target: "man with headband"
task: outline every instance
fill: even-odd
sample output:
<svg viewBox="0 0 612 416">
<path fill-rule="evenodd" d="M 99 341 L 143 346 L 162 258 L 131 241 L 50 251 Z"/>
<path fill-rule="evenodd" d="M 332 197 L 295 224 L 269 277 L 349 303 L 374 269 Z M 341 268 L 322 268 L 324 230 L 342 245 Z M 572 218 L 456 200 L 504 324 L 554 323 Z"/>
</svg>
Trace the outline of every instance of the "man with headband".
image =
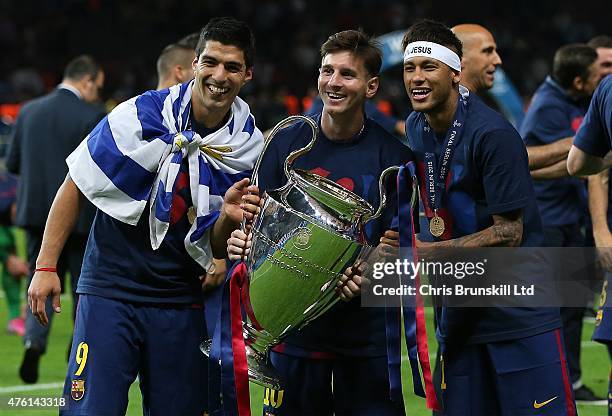
<svg viewBox="0 0 612 416">
<path fill-rule="evenodd" d="M 542 231 L 528 168 L 527 155 L 520 136 L 505 119 L 460 85 L 462 44 L 444 24 L 427 20 L 412 25 L 404 36 L 404 85 L 415 111 L 407 118 L 406 127 L 408 141 L 418 165 L 417 171 L 424 214 L 416 244 L 420 255 L 432 255 L 446 248 L 540 246 L 542 239 Z M 463 308 L 443 307 L 438 310 L 437 336 L 442 350 L 442 383 L 443 415 L 468 415 L 475 416 L 532 414 L 560 416 L 576 414 L 563 351 L 558 308 Z"/>
</svg>

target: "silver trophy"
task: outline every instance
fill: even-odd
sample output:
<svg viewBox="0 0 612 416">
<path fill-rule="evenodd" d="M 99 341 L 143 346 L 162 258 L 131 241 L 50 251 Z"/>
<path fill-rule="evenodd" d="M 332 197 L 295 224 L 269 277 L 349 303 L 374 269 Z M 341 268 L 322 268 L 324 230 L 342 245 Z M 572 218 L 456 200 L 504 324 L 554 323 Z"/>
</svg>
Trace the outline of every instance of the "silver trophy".
<svg viewBox="0 0 612 416">
<path fill-rule="evenodd" d="M 249 276 L 248 303 L 245 307 L 248 319 L 244 324 L 244 336 L 246 346 L 249 378 L 255 383 L 277 390 L 282 389 L 282 383 L 267 359 L 269 349 L 293 331 L 298 330 L 330 309 L 339 299 L 335 289 L 346 268 L 365 258 L 373 249 L 365 240 L 364 226 L 367 222 L 380 216 L 385 207 L 384 181 L 389 174 L 398 171 L 400 167 L 391 167 L 382 172 L 379 181 L 380 205 L 376 210 L 365 200 L 332 181 L 307 171 L 292 168 L 293 162 L 300 156 L 311 150 L 317 138 L 318 126 L 313 119 L 302 116 L 291 116 L 280 122 L 273 128 L 255 165 L 250 183 L 257 185 L 259 167 L 269 143 L 282 128 L 297 121 L 308 123 L 312 131 L 312 138 L 308 145 L 289 154 L 283 166 L 287 182 L 281 189 L 269 190 L 263 195 L 261 211 L 255 219 L 250 231 L 253 235 L 251 250 L 246 262 Z"/>
</svg>

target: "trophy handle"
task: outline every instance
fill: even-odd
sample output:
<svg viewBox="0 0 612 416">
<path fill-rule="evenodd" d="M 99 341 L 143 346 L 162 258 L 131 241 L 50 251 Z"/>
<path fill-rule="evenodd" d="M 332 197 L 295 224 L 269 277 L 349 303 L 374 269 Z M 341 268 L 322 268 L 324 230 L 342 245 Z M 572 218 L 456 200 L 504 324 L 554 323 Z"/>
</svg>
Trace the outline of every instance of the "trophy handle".
<svg viewBox="0 0 612 416">
<path fill-rule="evenodd" d="M 379 180 L 379 206 L 375 213 L 369 216 L 364 216 L 363 221 L 364 224 L 371 220 L 378 218 L 383 212 L 386 206 L 386 199 L 385 182 L 388 175 L 392 173 L 398 173 L 400 168 L 399 166 L 392 166 L 385 169 L 381 174 Z"/>
<path fill-rule="evenodd" d="M 284 168 L 285 175 L 289 180 L 289 169 L 297 157 L 309 152 L 313 147 L 317 137 L 318 131 L 318 127 L 316 122 L 312 118 L 305 116 L 293 116 L 294 118 L 303 120 L 305 122 L 310 126 L 312 133 L 312 137 L 310 142 L 304 147 L 300 149 L 295 150 L 288 155 L 285 161 Z"/>
<path fill-rule="evenodd" d="M 258 172 L 261 162 L 270 142 L 277 133 L 288 125 L 300 120 L 305 122 L 312 128 L 312 138 L 309 144 L 303 148 L 290 153 L 285 162 L 284 169 L 287 179 L 289 175 L 288 169 L 295 158 L 309 151 L 314 144 L 318 131 L 318 127 L 315 121 L 310 117 L 299 115 L 294 116 L 290 116 L 282 120 L 275 125 L 264 142 L 264 146 L 255 164 L 250 183 L 254 185 L 258 185 Z"/>
</svg>

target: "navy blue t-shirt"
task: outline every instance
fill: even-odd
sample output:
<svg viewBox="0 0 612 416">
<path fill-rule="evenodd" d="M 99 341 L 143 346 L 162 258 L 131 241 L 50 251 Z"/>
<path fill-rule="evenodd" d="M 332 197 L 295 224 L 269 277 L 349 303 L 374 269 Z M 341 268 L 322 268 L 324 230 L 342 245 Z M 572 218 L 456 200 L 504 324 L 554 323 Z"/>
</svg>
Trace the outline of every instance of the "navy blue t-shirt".
<svg viewBox="0 0 612 416">
<path fill-rule="evenodd" d="M 205 273 L 203 269 L 187 252 L 184 245 L 184 240 L 191 226 L 189 211 L 193 206 L 189 185 L 188 161 L 184 158 L 174 187 L 169 229 L 159 248 L 155 250 L 151 248 L 149 225 L 149 207 L 148 203 L 136 226 L 129 225 L 115 219 L 98 209 L 89 236 L 77 290 L 78 294 L 89 294 L 138 303 L 167 304 L 202 304 L 201 282 L 198 277 Z M 206 135 L 215 131 L 193 122 L 193 129 L 201 135 Z M 228 183 L 221 186 L 227 189 Z M 226 189 L 221 189 L 222 196 Z"/>
<path fill-rule="evenodd" d="M 553 143 L 561 139 L 574 136 L 580 125 L 586 111 L 585 107 L 568 96 L 555 81 L 548 77 L 535 92 L 534 96 L 520 129 L 520 133 L 527 146 L 536 146 Z M 544 180 L 534 180 L 534 188 L 543 225 L 549 227 L 579 224 L 584 220 L 586 213 L 586 189 L 583 179 L 572 177 Z"/>
<path fill-rule="evenodd" d="M 580 149 L 587 153 L 595 156 L 604 157 L 612 148 L 612 76 L 609 75 L 601 81 L 593 96 L 587 113 L 577 133 L 573 144 Z M 609 227 L 612 227 L 612 192 L 609 192 L 608 213 L 608 221 Z"/>
<path fill-rule="evenodd" d="M 593 96 L 587 113 L 580 128 L 575 137 L 574 145 L 588 154 L 600 157 L 604 157 L 612 148 L 612 75 L 609 75 L 601 81 Z M 612 325 L 610 325 L 610 286 L 612 282 L 608 274 L 608 296 L 604 309 L 599 312 L 603 313 L 603 319 L 596 327 L 593 337 L 593 339 L 603 342 L 610 342 L 612 339 Z M 612 186 L 609 182 L 608 199 L 608 225 L 612 230 Z M 612 179 L 612 168 L 609 172 L 609 179 Z"/>
<path fill-rule="evenodd" d="M 378 179 L 383 170 L 390 166 L 399 166 L 412 159 L 411 151 L 372 120 L 367 118 L 362 132 L 347 142 L 334 142 L 326 137 L 320 128 L 320 113 L 314 117 L 319 124 L 319 134 L 313 149 L 295 160 L 294 168 L 307 170 L 332 180 L 365 199 L 374 207 L 378 207 L 379 200 Z M 380 308 L 362 308 L 359 299 L 354 299 L 349 302 L 339 302 L 322 317 L 314 321 L 295 334 L 286 339 L 286 344 L 314 351 L 326 351 L 344 355 L 363 356 L 381 356 L 386 354 L 384 310 Z M 267 189 L 275 189 L 281 187 L 286 181 L 283 167 L 285 159 L 290 152 L 306 145 L 311 140 L 311 128 L 300 122 L 280 131 L 270 144 L 263 159 L 259 172 L 259 184 L 261 193 Z M 366 224 L 365 230 L 371 245 L 377 245 L 380 237 L 386 230 L 391 229 L 391 222 L 397 211 L 397 201 L 392 194 L 386 193 L 389 197 L 387 208 L 381 217 Z"/>
<path fill-rule="evenodd" d="M 527 247 L 540 247 L 543 240 L 542 228 L 538 212 L 528 167 L 527 153 L 518 133 L 501 115 L 488 107 L 473 93 L 467 99 L 467 112 L 462 133 L 458 139 L 448 174 L 446 194 L 438 213 L 444 220 L 447 228 L 440 239 L 458 238 L 481 231 L 493 225 L 492 214 L 501 214 L 520 209 L 523 214 L 523 233 L 521 245 Z M 558 308 L 463 308 L 449 307 L 442 309 L 437 334 L 441 341 L 452 342 L 455 338 L 452 334 L 460 334 L 462 341 L 474 343 L 504 340 L 525 337 L 557 328 L 561 325 Z M 433 147 L 436 158 L 440 157 L 444 137 L 438 137 L 434 146 L 423 141 L 417 133 L 426 127 L 425 113 L 414 112 L 407 118 L 406 127 L 408 141 L 417 162 L 417 174 L 420 186 L 422 205 L 426 218 L 422 217 L 419 238 L 423 241 L 438 241 L 429 231 L 428 221 L 433 215 L 425 190 L 425 152 Z"/>
</svg>

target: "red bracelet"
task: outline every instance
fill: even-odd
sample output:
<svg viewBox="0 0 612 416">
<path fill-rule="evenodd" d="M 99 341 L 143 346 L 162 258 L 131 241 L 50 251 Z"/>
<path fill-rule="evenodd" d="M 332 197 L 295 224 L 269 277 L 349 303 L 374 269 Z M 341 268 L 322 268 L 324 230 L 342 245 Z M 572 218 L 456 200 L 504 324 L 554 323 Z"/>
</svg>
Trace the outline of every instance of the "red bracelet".
<svg viewBox="0 0 612 416">
<path fill-rule="evenodd" d="M 43 267 L 39 268 L 37 268 L 36 267 L 35 272 L 43 271 L 41 272 L 52 272 L 56 273 L 57 271 L 56 267 Z"/>
</svg>

